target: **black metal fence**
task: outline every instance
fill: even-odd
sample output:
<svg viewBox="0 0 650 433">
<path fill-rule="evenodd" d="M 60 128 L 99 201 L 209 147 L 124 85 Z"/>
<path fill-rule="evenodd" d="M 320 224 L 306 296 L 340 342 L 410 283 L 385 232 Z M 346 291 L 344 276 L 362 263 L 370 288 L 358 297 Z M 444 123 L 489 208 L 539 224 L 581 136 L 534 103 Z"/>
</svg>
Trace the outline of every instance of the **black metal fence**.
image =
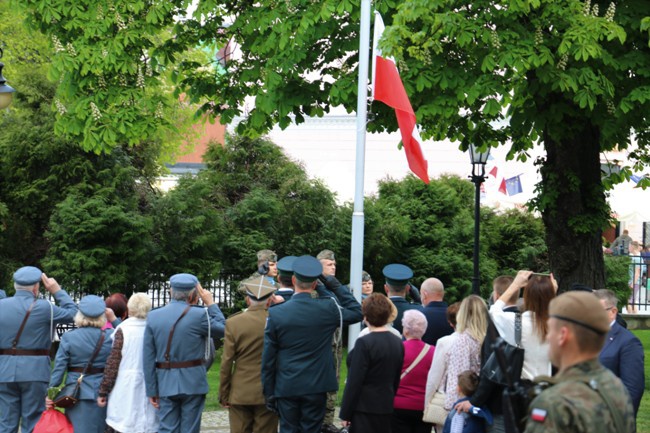
<svg viewBox="0 0 650 433">
<path fill-rule="evenodd" d="M 226 316 L 238 309 L 238 304 L 244 300 L 243 296 L 237 289 L 242 278 L 234 275 L 221 275 L 216 279 L 206 282 L 201 282 L 202 287 L 207 290 L 212 294 L 214 302 L 218 304 L 220 308 Z M 158 308 L 167 304 L 170 300 L 169 281 L 154 281 L 149 284 L 149 289 L 146 293 L 150 296 L 152 304 L 152 308 Z M 76 290 L 67 288 L 66 291 L 76 304 L 87 293 L 80 289 Z M 75 324 L 62 324 L 57 326 L 56 333 L 59 340 L 63 333 L 75 328 Z M 54 303 L 54 298 L 49 294 L 48 299 Z"/>
<path fill-rule="evenodd" d="M 641 256 L 643 257 L 630 256 L 631 263 L 629 269 L 629 283 L 631 290 L 631 295 L 626 310 L 628 314 L 650 314 L 650 303 L 649 298 L 650 286 L 650 282 L 648 269 L 650 268 L 650 256 Z"/>
</svg>

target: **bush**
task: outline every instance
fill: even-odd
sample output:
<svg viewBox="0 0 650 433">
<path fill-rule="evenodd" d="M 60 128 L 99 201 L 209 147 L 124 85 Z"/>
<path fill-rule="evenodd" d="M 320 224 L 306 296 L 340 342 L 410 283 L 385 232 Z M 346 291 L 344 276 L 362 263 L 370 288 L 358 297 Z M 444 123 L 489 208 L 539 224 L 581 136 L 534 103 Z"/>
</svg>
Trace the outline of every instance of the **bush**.
<svg viewBox="0 0 650 433">
<path fill-rule="evenodd" d="M 606 288 L 616 293 L 619 303 L 618 307 L 620 311 L 623 306 L 627 305 L 631 290 L 629 286 L 629 276 L 630 258 L 626 256 L 613 256 L 605 255 L 604 260 L 605 268 Z"/>
</svg>

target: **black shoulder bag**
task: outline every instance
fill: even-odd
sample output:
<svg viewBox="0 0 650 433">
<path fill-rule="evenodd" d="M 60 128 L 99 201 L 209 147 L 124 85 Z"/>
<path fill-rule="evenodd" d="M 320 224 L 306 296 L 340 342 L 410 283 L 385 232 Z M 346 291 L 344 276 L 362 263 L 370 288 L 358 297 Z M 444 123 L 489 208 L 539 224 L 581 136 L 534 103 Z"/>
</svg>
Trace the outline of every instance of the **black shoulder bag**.
<svg viewBox="0 0 650 433">
<path fill-rule="evenodd" d="M 87 364 L 77 380 L 76 383 L 72 384 L 66 385 L 56 397 L 53 402 L 56 407 L 65 408 L 69 408 L 75 405 L 78 401 L 78 395 L 82 380 L 91 367 L 101 348 L 105 337 L 105 332 L 102 330 L 96 347 Z"/>
<path fill-rule="evenodd" d="M 492 352 L 487 360 L 481 368 L 481 376 L 486 378 L 492 382 L 506 387 L 509 383 L 508 376 L 513 383 L 519 380 L 522 372 L 524 357 L 524 350 L 521 346 L 522 322 L 521 312 L 515 313 L 515 337 L 516 347 L 507 343 L 503 344 L 503 351 L 508 367 L 506 372 L 500 366 L 495 351 Z"/>
</svg>

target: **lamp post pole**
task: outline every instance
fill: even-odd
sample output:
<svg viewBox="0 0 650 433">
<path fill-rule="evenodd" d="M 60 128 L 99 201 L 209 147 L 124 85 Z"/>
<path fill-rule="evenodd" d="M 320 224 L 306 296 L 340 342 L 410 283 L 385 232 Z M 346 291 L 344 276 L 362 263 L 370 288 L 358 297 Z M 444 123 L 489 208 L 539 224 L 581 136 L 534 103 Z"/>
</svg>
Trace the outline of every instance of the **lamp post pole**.
<svg viewBox="0 0 650 433">
<path fill-rule="evenodd" d="M 473 262 L 472 293 L 480 296 L 480 280 L 479 257 L 480 225 L 480 189 L 481 185 L 485 180 L 485 167 L 489 154 L 489 147 L 486 152 L 481 152 L 476 145 L 470 145 L 470 157 L 472 165 L 472 174 L 470 178 L 475 185 L 474 216 L 474 237 Z"/>
</svg>

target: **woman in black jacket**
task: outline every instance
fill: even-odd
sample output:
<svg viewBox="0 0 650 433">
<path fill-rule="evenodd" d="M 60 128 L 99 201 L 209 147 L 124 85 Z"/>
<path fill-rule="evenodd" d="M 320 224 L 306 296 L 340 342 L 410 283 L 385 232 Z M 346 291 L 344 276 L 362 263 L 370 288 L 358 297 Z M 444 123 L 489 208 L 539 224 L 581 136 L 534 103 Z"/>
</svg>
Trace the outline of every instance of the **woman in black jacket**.
<svg viewBox="0 0 650 433">
<path fill-rule="evenodd" d="M 394 397 L 399 385 L 404 353 L 402 341 L 390 332 L 386 325 L 392 309 L 390 300 L 381 293 L 373 293 L 362 302 L 362 310 L 365 322 L 371 332 L 356 341 L 354 348 L 347 357 L 348 373 L 340 414 L 344 426 L 349 427 L 349 433 L 390 433 Z"/>
</svg>

